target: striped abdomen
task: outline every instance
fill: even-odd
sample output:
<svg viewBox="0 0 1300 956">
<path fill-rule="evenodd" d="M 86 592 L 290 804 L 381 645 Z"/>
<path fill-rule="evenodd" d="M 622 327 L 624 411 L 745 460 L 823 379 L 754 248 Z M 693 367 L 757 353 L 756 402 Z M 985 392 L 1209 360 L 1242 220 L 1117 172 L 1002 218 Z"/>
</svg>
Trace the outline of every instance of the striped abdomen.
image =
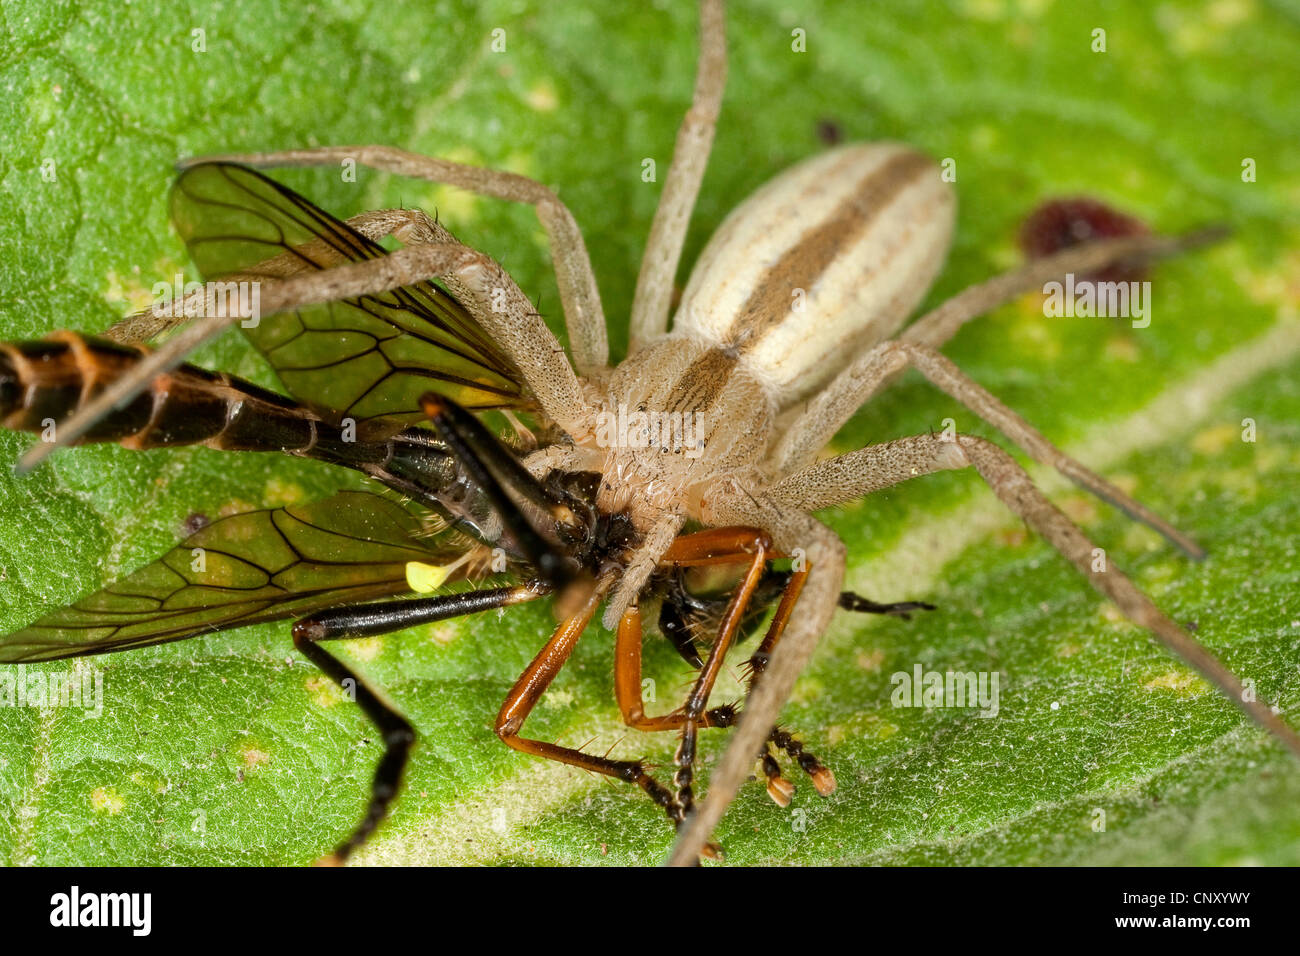
<svg viewBox="0 0 1300 956">
<path fill-rule="evenodd" d="M 117 442 L 134 450 L 193 443 L 224 450 L 298 451 L 314 445 L 319 439 L 318 429 L 330 427 L 297 403 L 245 381 L 185 364 L 161 375 L 126 407 L 115 410 L 100 420 L 76 443 Z M 87 337 L 71 332 L 59 332 L 45 340 L 0 344 L 0 426 L 13 430 L 40 432 L 64 420 L 105 385 L 130 372 L 144 353 L 141 349 Z"/>
<path fill-rule="evenodd" d="M 955 207 L 953 192 L 935 161 L 901 144 L 880 143 L 844 146 L 798 164 L 766 184 L 728 216 L 703 251 L 691 275 L 673 324 L 675 330 L 739 360 L 784 408 L 819 389 L 862 350 L 893 335 L 921 301 L 942 264 L 951 239 Z"/>
</svg>

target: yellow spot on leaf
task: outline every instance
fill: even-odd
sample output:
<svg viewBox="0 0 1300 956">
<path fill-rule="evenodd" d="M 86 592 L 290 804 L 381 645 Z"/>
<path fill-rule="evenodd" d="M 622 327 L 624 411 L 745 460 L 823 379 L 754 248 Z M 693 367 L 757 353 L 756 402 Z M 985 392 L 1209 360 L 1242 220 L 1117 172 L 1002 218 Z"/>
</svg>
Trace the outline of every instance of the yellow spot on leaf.
<svg viewBox="0 0 1300 956">
<path fill-rule="evenodd" d="M 1031 17 L 1039 17 L 1049 9 L 1055 0 L 1018 0 L 1017 6 L 1021 12 Z"/>
<path fill-rule="evenodd" d="M 1161 6 L 1157 15 L 1157 23 L 1168 35 L 1174 50 L 1185 55 L 1222 47 L 1229 36 L 1229 29 L 1254 14 L 1254 0 L 1215 0 L 1203 9 L 1191 10 L 1181 10 L 1171 5 Z"/>
<path fill-rule="evenodd" d="M 546 709 L 553 710 L 563 709 L 572 707 L 575 701 L 575 698 L 572 692 L 564 690 L 551 690 L 542 699 L 542 704 Z"/>
<path fill-rule="evenodd" d="M 464 224 L 477 218 L 478 200 L 475 195 L 465 190 L 443 185 L 432 187 L 418 199 L 415 205 L 432 214 L 436 212 L 438 218 L 454 230 L 458 224 Z M 458 148 L 447 151 L 445 158 L 455 162 L 477 166 L 485 165 L 483 158 L 473 151 L 465 148 Z"/>
<path fill-rule="evenodd" d="M 1024 546 L 1029 540 L 1029 532 L 1022 526 L 1012 526 L 999 529 L 994 536 L 999 545 L 1011 548 Z"/>
<path fill-rule="evenodd" d="M 533 109 L 544 112 L 554 111 L 558 105 L 558 96 L 553 82 L 548 79 L 543 79 L 532 87 L 526 95 L 526 101 Z"/>
<path fill-rule="evenodd" d="M 882 666 L 886 656 L 883 650 L 878 647 L 869 651 L 859 651 L 856 657 L 856 662 L 859 668 L 865 671 L 873 673 L 879 672 Z"/>
<path fill-rule="evenodd" d="M 322 708 L 331 708 L 343 699 L 341 691 L 331 680 L 322 676 L 311 676 L 304 681 L 304 686 L 314 704 Z"/>
<path fill-rule="evenodd" d="M 1118 607 L 1111 602 L 1107 601 L 1099 605 L 1098 612 L 1102 619 L 1113 625 L 1136 627 L 1127 618 Z"/>
<path fill-rule="evenodd" d="M 1027 48 L 1033 45 L 1036 35 L 1034 28 L 1028 23 L 1020 21 L 1011 24 L 1007 35 L 1012 44 L 1021 48 Z"/>
<path fill-rule="evenodd" d="M 1128 522 L 1120 534 L 1120 538 L 1116 546 L 1116 551 L 1129 554 L 1136 554 L 1144 552 L 1163 549 L 1167 546 L 1158 533 L 1144 525 L 1134 522 Z"/>
<path fill-rule="evenodd" d="M 1206 20 L 1216 25 L 1226 27 L 1242 22 L 1254 16 L 1256 12 L 1255 3 L 1251 0 L 1216 0 L 1208 6 L 1206 13 Z"/>
<path fill-rule="evenodd" d="M 57 111 L 56 106 L 56 99 L 52 90 L 47 91 L 40 91 L 35 95 L 27 99 L 28 125 L 33 128 L 41 128 L 51 124 Z"/>
<path fill-rule="evenodd" d="M 384 646 L 382 639 L 377 637 L 370 637 L 349 641 L 347 646 L 350 652 L 360 660 L 369 661 L 379 656 Z"/>
<path fill-rule="evenodd" d="M 1147 681 L 1143 686 L 1147 690 L 1170 690 L 1184 696 L 1202 693 L 1209 689 L 1207 682 L 1196 674 L 1186 671 L 1171 671 Z"/>
<path fill-rule="evenodd" d="M 1138 480 L 1136 476 L 1130 473 L 1120 473 L 1110 475 L 1109 479 L 1111 483 L 1125 493 L 1131 496 L 1136 492 L 1138 485 Z"/>
<path fill-rule="evenodd" d="M 1158 562 L 1144 566 L 1139 575 L 1145 588 L 1150 589 L 1169 584 L 1185 576 L 1187 572 L 1186 567 L 1169 562 Z"/>
<path fill-rule="evenodd" d="M 998 146 L 999 138 L 997 127 L 989 124 L 980 124 L 973 129 L 969 138 L 973 148 L 982 152 L 989 152 Z"/>
<path fill-rule="evenodd" d="M 427 633 L 433 642 L 441 646 L 447 646 L 453 643 L 460 635 L 460 628 L 450 621 L 428 626 Z"/>
<path fill-rule="evenodd" d="M 1231 268 L 1233 281 L 1254 303 L 1279 307 L 1284 312 L 1290 312 L 1300 305 L 1300 251 L 1293 250 L 1280 255 L 1267 269 L 1256 268 L 1254 262 L 1246 258 L 1244 251 L 1233 249 L 1222 253 L 1225 257 L 1231 255 Z M 1287 236 L 1287 242 L 1293 244 L 1300 240 L 1293 232 Z M 1300 197 L 1300 186 L 1293 186 L 1296 196 Z"/>
<path fill-rule="evenodd" d="M 1235 441 L 1240 441 L 1242 432 L 1241 427 L 1235 424 L 1223 423 L 1202 430 L 1195 435 L 1191 442 L 1191 447 L 1197 452 L 1204 455 L 1219 455 Z"/>
<path fill-rule="evenodd" d="M 819 700 L 825 696 L 825 687 L 822 681 L 815 678 L 805 677 L 796 688 L 790 698 L 791 703 L 803 704 Z"/>
<path fill-rule="evenodd" d="M 965 0 L 961 8 L 962 14 L 971 19 L 986 22 L 994 22 L 1002 20 L 1007 16 L 1007 5 L 1005 0 Z"/>
<path fill-rule="evenodd" d="M 510 154 L 501 165 L 502 169 L 521 175 L 535 178 L 537 172 L 534 154 L 517 151 Z"/>
<path fill-rule="evenodd" d="M 164 780 L 155 777 L 151 777 L 137 771 L 131 774 L 130 780 L 137 785 L 143 788 L 147 788 L 158 794 L 165 793 L 169 789 Z"/>
<path fill-rule="evenodd" d="M 130 312 L 136 312 L 146 308 L 155 300 L 151 288 L 145 287 L 137 274 L 124 278 L 114 270 L 109 270 L 106 276 L 106 285 L 103 295 L 110 304 L 123 308 Z"/>
<path fill-rule="evenodd" d="M 92 791 L 90 795 L 91 806 L 95 812 L 115 815 L 121 812 L 125 806 L 125 801 L 112 787 L 99 787 Z"/>
<path fill-rule="evenodd" d="M 232 515 L 244 513 L 249 511 L 256 510 L 255 506 L 244 500 L 240 499 L 233 499 L 228 502 L 219 508 L 217 513 L 218 517 L 228 517 Z"/>
<path fill-rule="evenodd" d="M 266 482 L 263 493 L 263 499 L 268 507 L 282 507 L 302 502 L 306 497 L 304 489 L 297 483 L 277 478 L 272 478 Z"/>
<path fill-rule="evenodd" d="M 1053 326 L 1043 316 L 1043 297 L 1039 292 L 1035 292 L 1020 299 L 1015 320 L 1007 332 L 1018 348 L 1031 352 L 1049 361 L 1059 359 L 1062 351 L 1061 341 Z"/>
<path fill-rule="evenodd" d="M 271 762 L 271 758 L 270 754 L 263 750 L 252 744 L 247 744 L 240 749 L 239 754 L 242 761 L 245 767 L 250 769 L 265 766 Z"/>
<path fill-rule="evenodd" d="M 864 739 L 881 741 L 889 739 L 898 733 L 899 726 L 879 716 L 872 714 L 862 714 L 854 717 L 846 723 L 832 725 L 826 732 L 826 739 L 831 746 L 837 746 L 846 740 L 860 740 Z"/>
<path fill-rule="evenodd" d="M 1059 508 L 1073 521 L 1078 524 L 1085 525 L 1096 521 L 1098 514 L 1094 499 L 1080 495 L 1070 495 L 1059 500 Z"/>
<path fill-rule="evenodd" d="M 1234 495 L 1240 500 L 1246 502 L 1254 502 L 1259 494 L 1259 472 L 1252 467 L 1224 471 L 1215 475 L 1215 482 L 1221 489 Z"/>
<path fill-rule="evenodd" d="M 1117 333 L 1109 337 L 1105 343 L 1104 354 L 1108 359 L 1130 363 L 1137 362 L 1140 357 L 1140 351 L 1133 336 L 1125 333 Z"/>
</svg>

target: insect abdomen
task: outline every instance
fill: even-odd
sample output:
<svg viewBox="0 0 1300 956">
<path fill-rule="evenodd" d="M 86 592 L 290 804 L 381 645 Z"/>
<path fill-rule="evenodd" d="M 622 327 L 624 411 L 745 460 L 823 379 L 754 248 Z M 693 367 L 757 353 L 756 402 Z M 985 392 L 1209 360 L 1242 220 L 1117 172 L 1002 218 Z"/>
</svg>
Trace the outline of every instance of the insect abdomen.
<svg viewBox="0 0 1300 956">
<path fill-rule="evenodd" d="M 76 444 L 113 441 L 135 449 L 199 443 L 223 450 L 296 450 L 315 443 L 318 423 L 310 412 L 282 397 L 247 382 L 186 364 L 155 378 L 151 386 L 127 405 L 101 418 Z M 109 382 L 129 372 L 144 354 L 143 350 L 63 331 L 45 340 L 0 344 L 0 426 L 13 430 L 40 432 L 55 427 Z"/>
<path fill-rule="evenodd" d="M 819 389 L 862 349 L 892 336 L 921 300 L 943 263 L 950 242 L 955 211 L 954 194 L 934 160 L 901 144 L 883 143 L 844 146 L 802 162 L 767 183 L 728 216 L 705 248 L 692 274 L 674 322 L 674 329 L 736 354 L 785 406 Z"/>
</svg>

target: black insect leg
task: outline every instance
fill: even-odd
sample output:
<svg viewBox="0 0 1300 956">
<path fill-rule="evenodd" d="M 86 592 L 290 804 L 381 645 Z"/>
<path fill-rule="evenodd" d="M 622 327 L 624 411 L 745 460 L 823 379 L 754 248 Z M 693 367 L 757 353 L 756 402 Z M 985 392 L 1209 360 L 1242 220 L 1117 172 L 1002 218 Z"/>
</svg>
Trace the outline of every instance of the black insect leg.
<svg viewBox="0 0 1300 956">
<path fill-rule="evenodd" d="M 889 603 L 880 603 L 876 602 L 850 591 L 844 591 L 839 598 L 839 607 L 848 611 L 898 616 L 906 620 L 910 618 L 910 613 L 919 610 L 936 610 L 935 606 L 924 602 L 913 601 Z"/>
<path fill-rule="evenodd" d="M 302 631 L 307 640 L 314 642 L 336 639 L 373 636 L 492 609 L 502 608 L 538 598 L 548 592 L 544 587 L 508 586 L 496 588 L 473 590 L 452 594 L 331 608 L 301 619 L 294 625 L 295 633 Z"/>
<path fill-rule="evenodd" d="M 788 806 L 794 793 L 794 785 L 784 778 L 770 747 L 775 746 L 789 755 L 810 777 L 819 793 L 825 796 L 834 791 L 836 784 L 832 772 L 811 753 L 804 748 L 802 742 L 780 727 L 774 727 L 759 756 L 760 765 L 767 782 L 767 791 L 774 802 L 783 807 Z M 702 726 L 728 728 L 734 726 L 738 719 L 739 712 L 735 704 L 725 704 L 707 710 Z M 673 729 L 666 725 L 650 729 Z"/>
<path fill-rule="evenodd" d="M 836 790 L 836 782 L 833 774 L 815 755 L 804 749 L 802 742 L 786 731 L 778 727 L 773 729 L 768 741 L 790 756 L 810 778 L 819 794 L 825 797 Z"/>
<path fill-rule="evenodd" d="M 834 774 L 813 754 L 805 749 L 801 741 L 780 727 L 775 727 L 772 731 L 761 757 L 763 768 L 768 780 L 768 791 L 774 801 L 783 806 L 788 805 L 790 799 L 788 782 L 781 778 L 776 761 L 768 748 L 773 745 L 787 754 L 809 777 L 820 794 L 826 796 L 836 789 Z M 935 610 L 935 605 L 914 601 L 887 603 L 879 603 L 846 590 L 840 594 L 839 607 L 856 612 L 891 615 L 910 620 L 910 612 L 921 610 Z M 750 659 L 751 673 L 748 690 L 752 693 L 754 685 L 770 659 L 771 647 L 761 649 Z"/>
<path fill-rule="evenodd" d="M 353 851 L 363 843 L 379 824 L 396 794 L 415 736 L 414 728 L 402 715 L 373 691 L 351 668 L 309 637 L 306 630 L 294 625 L 293 636 L 295 647 L 341 688 L 355 695 L 355 700 L 381 733 L 385 749 L 374 775 L 370 798 L 364 816 L 353 832 L 333 853 L 317 862 L 327 865 L 341 865 Z"/>
<path fill-rule="evenodd" d="M 331 609 L 295 622 L 292 632 L 295 647 L 342 689 L 350 694 L 381 733 L 385 749 L 374 774 L 370 798 L 361 821 L 348 838 L 320 863 L 342 864 L 380 824 L 397 792 L 416 735 L 410 723 L 346 664 L 320 644 L 325 640 L 374 635 L 517 603 L 540 597 L 543 592 L 527 587 L 506 587 L 446 595 Z"/>
<path fill-rule="evenodd" d="M 368 837 L 382 820 L 396 794 L 414 737 L 412 725 L 319 642 L 339 638 L 372 635 L 524 601 L 567 586 L 573 575 L 561 552 L 539 532 L 507 492 L 506 485 L 519 497 L 560 524 L 577 523 L 569 507 L 544 488 L 474 416 L 449 400 L 428 392 L 420 401 L 423 409 L 472 482 L 480 488 L 537 577 L 539 584 L 324 610 L 294 624 L 293 639 L 299 650 L 340 686 L 355 690 L 355 699 L 382 734 L 386 749 L 375 772 L 369 804 L 361 823 L 333 855 L 340 863 Z"/>
</svg>

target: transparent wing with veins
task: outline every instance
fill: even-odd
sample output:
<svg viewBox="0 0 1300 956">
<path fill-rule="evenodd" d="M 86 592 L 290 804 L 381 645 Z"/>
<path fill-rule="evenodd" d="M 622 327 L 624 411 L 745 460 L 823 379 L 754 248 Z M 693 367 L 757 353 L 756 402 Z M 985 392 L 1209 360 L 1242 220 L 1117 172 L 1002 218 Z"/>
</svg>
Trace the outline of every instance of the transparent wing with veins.
<svg viewBox="0 0 1300 956">
<path fill-rule="evenodd" d="M 351 418 L 368 438 L 391 434 L 422 419 L 418 397 L 432 390 L 470 409 L 531 409 L 533 404 L 520 373 L 459 301 L 431 281 L 424 281 L 386 292 L 299 307 L 264 316 L 243 331 L 274 368 L 288 393 L 331 423 Z M 256 170 L 230 163 L 210 162 L 185 168 L 171 192 L 171 217 L 203 277 L 212 283 L 267 282 L 348 264 L 374 261 L 388 254 L 382 245 Z M 29 470 L 56 448 L 70 443 L 110 409 L 128 404 L 156 375 L 179 364 L 189 352 L 217 336 L 239 317 L 203 316 L 190 321 L 141 362 L 135 374 L 106 388 L 56 429 L 56 441 L 33 446 L 18 465 L 20 473 Z M 119 324 L 159 331 L 175 323 L 143 314 Z"/>
<path fill-rule="evenodd" d="M 471 409 L 518 407 L 527 401 L 520 375 L 464 307 L 443 289 L 427 281 L 383 293 L 307 306 L 266 317 L 242 331 L 271 363 L 291 396 L 331 420 L 351 417 L 361 423 L 383 422 L 395 429 L 421 420 L 418 398 L 434 390 Z M 385 248 L 261 173 L 236 164 L 199 163 L 182 171 L 171 192 L 171 217 L 202 275 L 207 279 L 269 281 L 288 275 L 385 257 Z"/>
<path fill-rule="evenodd" d="M 165 554 L 162 558 L 0 640 L 0 662 L 44 661 L 136 648 L 263 622 L 300 616 L 338 605 L 410 593 L 410 564 L 451 570 L 442 584 L 463 579 L 474 563 L 461 560 L 473 545 L 452 533 L 431 534 L 421 518 L 392 500 L 352 490 L 312 504 L 242 513 L 216 520 Z"/>
</svg>

